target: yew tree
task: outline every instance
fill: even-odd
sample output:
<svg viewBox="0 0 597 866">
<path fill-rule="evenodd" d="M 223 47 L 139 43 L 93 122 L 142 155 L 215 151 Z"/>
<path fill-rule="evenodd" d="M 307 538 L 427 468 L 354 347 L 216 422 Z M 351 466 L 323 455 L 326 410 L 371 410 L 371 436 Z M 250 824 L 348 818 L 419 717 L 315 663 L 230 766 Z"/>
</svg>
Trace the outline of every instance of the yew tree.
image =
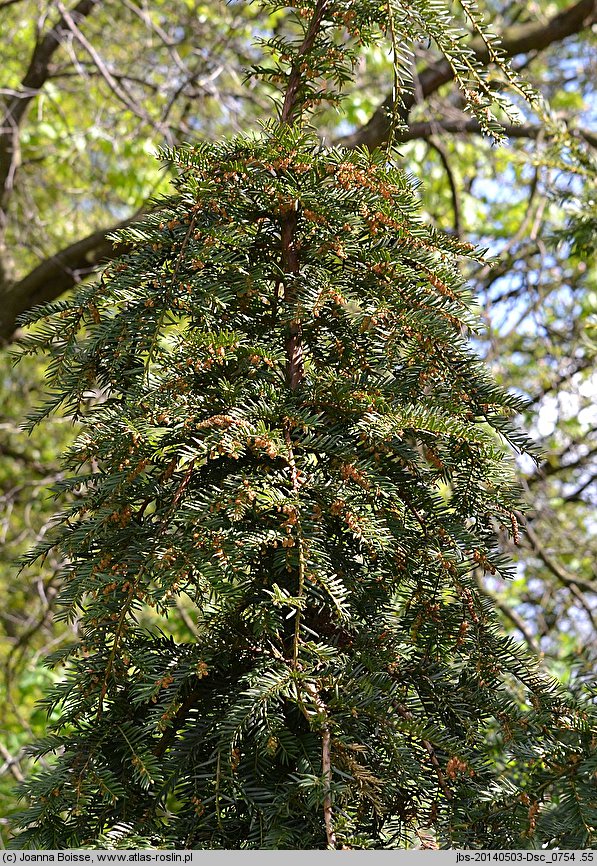
<svg viewBox="0 0 597 866">
<path fill-rule="evenodd" d="M 395 60 L 395 106 L 390 124 L 400 137 L 400 108 L 409 102 L 410 46 L 423 37 L 435 40 L 478 126 L 495 137 L 510 106 L 485 76 L 445 7 L 436 0 L 384 5 L 370 0 L 305 0 L 298 9 L 275 3 L 286 24 L 268 44 L 269 64 L 254 70 L 279 96 L 279 116 L 256 135 L 165 150 L 162 157 L 177 169 L 173 192 L 113 239 L 122 251 L 97 283 L 31 314 L 23 352 L 48 352 L 51 395 L 32 423 L 57 410 L 78 419 L 83 431 L 65 458 L 66 475 L 55 487 L 66 503 L 53 532 L 31 558 L 57 548 L 66 559 L 61 615 L 78 623 L 79 640 L 50 659 L 65 671 L 45 703 L 58 719 L 33 753 L 54 756 L 24 787 L 29 803 L 16 844 L 22 847 L 331 848 L 586 846 L 595 841 L 591 712 L 542 675 L 520 647 L 503 635 L 476 579 L 479 572 L 508 577 L 509 563 L 499 552 L 500 531 L 518 541 L 517 499 L 506 449 L 528 450 L 526 439 L 510 422 L 522 403 L 493 382 L 468 341 L 477 326 L 458 264 L 465 257 L 482 260 L 483 252 L 424 223 L 415 186 L 402 169 L 398 150 L 325 147 L 309 127 L 319 104 L 339 101 L 362 43 L 386 39 Z M 508 87 L 532 100 L 472 4 L 461 6 Z M 181 603 L 191 627 L 186 635 L 169 613 Z"/>
</svg>

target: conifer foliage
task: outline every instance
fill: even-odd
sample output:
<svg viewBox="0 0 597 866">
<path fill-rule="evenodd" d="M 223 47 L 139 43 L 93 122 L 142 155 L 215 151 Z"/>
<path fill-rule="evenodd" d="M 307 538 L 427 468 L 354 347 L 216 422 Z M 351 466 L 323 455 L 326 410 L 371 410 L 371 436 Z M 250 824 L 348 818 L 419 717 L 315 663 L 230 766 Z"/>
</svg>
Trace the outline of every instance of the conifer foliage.
<svg viewBox="0 0 597 866">
<path fill-rule="evenodd" d="M 520 405 L 491 381 L 464 339 L 474 325 L 457 262 L 475 250 L 424 225 L 414 189 L 392 154 L 325 148 L 306 125 L 310 109 L 324 99 L 337 99 L 355 56 L 351 47 L 391 31 L 395 54 L 421 33 L 436 39 L 465 82 L 470 105 L 492 129 L 488 91 L 439 4 L 419 2 L 397 8 L 363 0 L 305 0 L 299 10 L 287 9 L 288 35 L 271 42 L 272 68 L 256 70 L 281 90 L 279 119 L 255 136 L 164 152 L 177 171 L 174 193 L 116 239 L 125 252 L 98 283 L 36 313 L 24 350 L 49 352 L 52 395 L 37 419 L 57 407 L 77 417 L 84 430 L 65 461 L 71 472 L 58 487 L 67 505 L 47 546 L 57 545 L 67 558 L 62 614 L 79 622 L 80 641 L 50 661 L 66 665 L 47 706 L 60 712 L 53 732 L 34 751 L 55 756 L 25 786 L 29 803 L 17 845 L 51 849 L 84 846 L 200 848 L 389 848 L 418 843 L 469 847 L 591 843 L 591 730 L 584 714 L 539 675 L 517 646 L 501 636 L 475 588 L 474 572 L 508 573 L 496 547 L 498 528 L 517 534 L 516 503 L 503 443 L 526 447 L 507 419 Z M 184 631 L 177 610 L 191 610 L 195 633 Z M 396 59 L 398 93 L 405 71 Z"/>
</svg>

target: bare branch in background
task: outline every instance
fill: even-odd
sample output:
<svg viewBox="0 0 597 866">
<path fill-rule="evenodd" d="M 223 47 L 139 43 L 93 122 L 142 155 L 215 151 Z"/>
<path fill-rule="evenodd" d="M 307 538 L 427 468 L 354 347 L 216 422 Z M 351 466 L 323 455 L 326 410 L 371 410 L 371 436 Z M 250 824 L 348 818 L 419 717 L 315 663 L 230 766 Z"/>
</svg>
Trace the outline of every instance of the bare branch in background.
<svg viewBox="0 0 597 866">
<path fill-rule="evenodd" d="M 459 199 L 454 176 L 452 171 L 447 153 L 442 144 L 433 137 L 428 139 L 430 145 L 437 153 L 444 168 L 450 189 L 452 202 L 454 226 L 454 233 L 459 239 L 461 236 L 461 229 L 462 231 Z"/>
<path fill-rule="evenodd" d="M 50 76 L 50 64 L 56 51 L 60 46 L 69 28 L 68 21 L 81 20 L 89 15 L 102 0 L 80 0 L 66 16 L 62 15 L 56 24 L 42 37 L 36 43 L 26 72 L 22 80 L 20 89 L 6 105 L 0 128 L 0 233 L 6 224 L 2 214 L 5 209 L 14 184 L 15 175 L 19 160 L 19 130 L 28 108 Z"/>
<path fill-rule="evenodd" d="M 538 656 L 542 653 L 538 642 L 521 616 L 496 593 L 490 590 L 477 575 L 477 584 L 482 594 L 489 598 L 498 609 L 512 624 L 521 633 L 531 652 Z"/>
<path fill-rule="evenodd" d="M 16 781 L 20 783 L 24 781 L 24 777 L 20 769 L 19 764 L 20 758 L 17 756 L 12 756 L 0 740 L 0 753 L 5 761 L 4 765 L 0 767 L 0 778 L 7 770 L 11 773 Z"/>
<path fill-rule="evenodd" d="M 429 121 L 411 123 L 407 130 L 395 132 L 393 139 L 397 144 L 404 143 L 414 140 L 429 140 L 431 136 L 441 134 L 459 135 L 482 134 L 478 121 L 463 114 L 460 118 L 448 119 L 435 118 Z M 504 124 L 503 131 L 507 138 L 536 140 L 543 135 L 549 136 L 544 127 L 538 124 Z M 592 147 L 597 148 L 597 131 L 580 128 L 576 129 L 572 128 L 568 132 Z"/>
<path fill-rule="evenodd" d="M 531 525 L 529 520 L 524 520 L 521 515 L 521 523 L 524 527 L 532 550 L 561 584 L 569 588 L 576 587 L 584 592 L 597 593 L 597 581 L 593 583 L 571 574 L 556 560 L 548 554 L 535 531 Z"/>
<path fill-rule="evenodd" d="M 136 217 L 132 217 L 96 232 L 70 245 L 44 261 L 27 276 L 10 287 L 4 300 L 0 322 L 0 339 L 8 340 L 14 332 L 16 319 L 23 312 L 43 303 L 53 300 L 97 270 L 98 266 L 122 253 L 122 248 L 117 254 L 112 243 L 108 238 L 109 234 L 130 224 Z"/>
</svg>

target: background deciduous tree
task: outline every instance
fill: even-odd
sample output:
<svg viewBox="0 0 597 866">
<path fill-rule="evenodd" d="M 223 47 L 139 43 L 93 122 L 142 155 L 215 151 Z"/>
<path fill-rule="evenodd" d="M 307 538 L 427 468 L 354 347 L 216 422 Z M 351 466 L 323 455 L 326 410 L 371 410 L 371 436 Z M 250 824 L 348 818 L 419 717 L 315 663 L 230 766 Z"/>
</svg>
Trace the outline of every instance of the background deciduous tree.
<svg viewBox="0 0 597 866">
<path fill-rule="evenodd" d="M 391 57 L 377 46 L 363 51 L 355 87 L 341 117 L 331 111 L 322 117 L 320 135 L 349 145 L 377 146 L 393 134 L 410 172 L 426 180 L 421 194 L 428 218 L 440 227 L 488 246 L 499 263 L 470 271 L 488 330 L 478 345 L 504 383 L 532 400 L 524 420 L 547 455 L 540 469 L 521 465 L 520 475 L 530 503 L 529 530 L 521 540 L 518 577 L 510 585 L 484 581 L 484 591 L 497 599 L 507 625 L 534 650 L 544 651 L 549 668 L 566 681 L 591 677 L 596 656 L 594 542 L 595 412 L 590 406 L 595 387 L 595 215 L 594 0 L 575 3 L 485 3 L 486 12 L 508 55 L 549 101 L 549 122 L 521 102 L 521 125 L 507 124 L 508 143 L 496 148 L 480 137 L 478 125 L 464 110 L 450 71 L 433 44 L 417 45 L 413 60 L 414 88 L 403 97 L 402 126 L 392 130 L 387 114 L 393 77 Z M 67 292 L 113 252 L 105 233 L 138 214 L 167 180 L 150 155 L 159 144 L 218 137 L 251 128 L 273 112 L 267 84 L 242 85 L 245 67 L 261 60 L 255 37 L 282 31 L 286 23 L 279 13 L 267 16 L 245 3 L 80 2 L 76 4 L 11 0 L 0 4 L 4 53 L 0 142 L 0 335 L 10 342 L 18 313 Z M 31 711 L 37 688 L 51 676 L 39 664 L 43 651 L 64 639 L 63 627 L 51 628 L 51 612 L 59 564 L 53 560 L 15 584 L 8 563 L 46 528 L 52 508 L 43 491 L 58 474 L 56 456 L 72 435 L 66 418 L 27 440 L 18 430 L 19 421 L 40 392 L 41 363 L 32 361 L 14 371 L 5 353 L 0 435 L 3 546 L 1 580 L 10 601 L 0 619 L 5 638 L 4 795 L 21 772 L 21 746 L 44 726 L 42 715 Z M 503 86 L 482 43 L 471 33 L 471 46 L 488 68 L 493 87 Z"/>
</svg>

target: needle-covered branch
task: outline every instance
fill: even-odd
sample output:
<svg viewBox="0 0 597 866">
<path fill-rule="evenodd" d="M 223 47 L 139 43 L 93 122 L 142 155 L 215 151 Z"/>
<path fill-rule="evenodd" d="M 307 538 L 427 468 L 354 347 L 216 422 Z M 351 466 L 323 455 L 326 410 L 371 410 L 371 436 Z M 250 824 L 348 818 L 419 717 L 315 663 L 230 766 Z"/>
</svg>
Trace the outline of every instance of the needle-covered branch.
<svg viewBox="0 0 597 866">
<path fill-rule="evenodd" d="M 499 44 L 505 56 L 510 58 L 529 53 L 540 52 L 552 45 L 593 26 L 597 19 L 597 5 L 595 0 L 581 0 L 556 15 L 546 22 L 531 22 L 510 27 L 500 34 Z M 347 147 L 366 146 L 372 149 L 381 146 L 388 138 L 393 128 L 392 116 L 395 97 L 389 94 L 365 126 L 341 139 L 340 144 Z M 418 73 L 416 87 L 404 95 L 401 110 L 403 121 L 408 122 L 409 112 L 419 99 L 425 99 L 434 93 L 443 85 L 453 80 L 455 71 L 444 58 L 439 60 Z M 485 65 L 492 61 L 483 39 L 475 38 L 469 43 L 478 63 Z"/>
</svg>

